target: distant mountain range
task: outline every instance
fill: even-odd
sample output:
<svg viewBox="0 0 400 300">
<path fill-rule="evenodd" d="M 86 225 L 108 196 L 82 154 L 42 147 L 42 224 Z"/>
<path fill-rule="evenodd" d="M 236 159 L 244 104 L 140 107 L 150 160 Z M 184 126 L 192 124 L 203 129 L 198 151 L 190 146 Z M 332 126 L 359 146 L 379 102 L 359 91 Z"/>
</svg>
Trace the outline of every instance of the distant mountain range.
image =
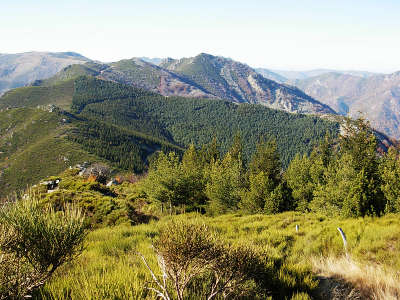
<svg viewBox="0 0 400 300">
<path fill-rule="evenodd" d="M 281 84 L 263 77 L 253 69 L 246 65 L 232 60 L 203 53 L 195 57 L 177 60 L 171 59 L 165 59 L 158 65 L 136 58 L 128 59 L 108 64 L 96 63 L 91 61 L 84 64 L 68 66 L 62 70 L 52 78 L 32 83 L 36 85 L 42 85 L 51 84 L 58 80 L 63 80 L 81 75 L 90 75 L 101 79 L 129 85 L 158 93 L 165 96 L 177 96 L 203 98 L 216 98 L 228 100 L 237 103 L 244 103 L 261 104 L 268 107 L 294 113 L 317 114 L 331 114 L 335 113 L 330 107 L 314 99 L 295 87 Z"/>
<path fill-rule="evenodd" d="M 301 80 L 295 82 L 296 86 L 301 89 L 314 98 L 328 105 L 342 115 L 358 116 L 360 112 L 364 114 L 374 128 L 396 139 L 400 139 L 400 72 L 386 75 L 377 75 L 365 77 L 354 76 L 349 74 L 329 73 Z"/>
<path fill-rule="evenodd" d="M 72 64 L 82 64 L 90 60 L 79 54 L 72 52 L 61 52 L 57 53 L 45 52 L 26 52 L 28 53 L 12 54 L 0 54 L 0 95 L 6 91 L 18 87 L 23 86 L 35 80 L 45 78 L 52 76 L 65 67 Z"/>
<path fill-rule="evenodd" d="M 295 87 L 283 85 L 271 80 L 266 79 L 247 65 L 225 58 L 202 53 L 196 57 L 184 58 L 177 60 L 172 59 L 164 60 L 159 66 L 181 76 L 209 93 L 221 99 L 227 99 L 237 103 L 246 103 L 261 104 L 268 107 L 296 113 L 320 113 L 325 114 L 334 112 L 331 108 L 316 101 Z"/>
<path fill-rule="evenodd" d="M 359 77 L 366 78 L 377 75 L 381 75 L 382 74 L 365 71 L 345 70 L 321 69 L 317 69 L 305 71 L 297 71 L 277 70 L 262 68 L 258 68 L 255 70 L 265 77 L 269 79 L 274 80 L 281 83 L 288 83 L 293 84 L 297 80 L 303 80 L 312 77 L 318 76 L 329 73 L 336 73 L 350 75 Z"/>
<path fill-rule="evenodd" d="M 203 53 L 191 58 L 174 59 L 150 58 L 146 57 L 127 59 L 107 64 L 93 61 L 73 52 L 52 53 L 48 52 L 32 52 L 28 53 L 0 55 L 0 94 L 10 89 L 29 84 L 49 87 L 59 82 L 85 75 L 132 86 L 167 96 L 178 96 L 199 98 L 224 99 L 236 103 L 244 103 L 261 104 L 268 107 L 294 113 L 317 114 L 338 114 L 356 116 L 359 111 L 363 112 L 375 128 L 395 138 L 400 139 L 400 121 L 398 73 L 386 75 L 360 71 L 335 71 L 324 69 L 298 72 L 266 69 L 262 68 L 254 69 L 245 64 L 226 58 Z M 1 105 L 13 105 L 5 97 Z"/>
</svg>

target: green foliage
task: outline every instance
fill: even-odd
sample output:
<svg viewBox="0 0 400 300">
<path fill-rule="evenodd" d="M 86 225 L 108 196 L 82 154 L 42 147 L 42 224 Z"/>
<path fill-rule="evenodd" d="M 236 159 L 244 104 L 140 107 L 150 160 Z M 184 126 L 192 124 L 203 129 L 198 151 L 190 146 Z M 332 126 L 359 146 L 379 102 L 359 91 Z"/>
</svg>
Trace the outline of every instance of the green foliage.
<svg viewBox="0 0 400 300">
<path fill-rule="evenodd" d="M 56 112 L 51 113 L 40 109 L 24 108 L 19 108 L 0 112 L 0 134 L 3 138 L 0 141 L 0 198 L 4 197 L 13 192 L 20 191 L 26 189 L 28 185 L 36 184 L 42 179 L 51 175 L 58 174 L 70 166 L 85 161 L 102 161 L 102 159 L 83 150 L 81 146 L 71 141 L 65 139 L 65 132 L 69 130 L 72 124 L 61 121 L 65 116 Z"/>
<path fill-rule="evenodd" d="M 76 115 L 52 107 L 53 113 L 31 109 L 14 109 L 0 112 L 0 128 L 3 139 L 0 143 L 0 196 L 5 196 L 11 192 L 20 190 L 46 176 L 58 173 L 67 167 L 85 161 L 108 161 L 118 168 L 138 172 L 142 172 L 146 170 L 153 153 L 160 150 L 166 152 L 174 151 L 180 153 L 183 147 L 187 147 L 192 143 L 197 147 L 209 144 L 201 153 L 202 165 L 220 157 L 220 153 L 226 153 L 233 142 L 231 138 L 237 132 L 241 132 L 241 149 L 243 166 L 254 150 L 254 145 L 263 135 L 267 138 L 275 137 L 284 167 L 296 153 L 308 153 L 327 129 L 335 135 L 337 131 L 337 124 L 321 120 L 320 118 L 289 114 L 255 105 L 239 105 L 212 99 L 191 99 L 175 97 L 164 97 L 129 86 L 93 78 L 86 75 L 94 75 L 101 71 L 104 66 L 89 63 L 82 66 L 71 66 L 52 79 L 36 83 L 40 86 L 28 87 L 11 91 L 1 98 L 0 103 L 4 107 L 34 107 L 41 105 L 54 104 L 67 110 L 72 110 Z"/>
<path fill-rule="evenodd" d="M 132 87 L 127 85 L 119 84 L 108 81 L 100 80 L 92 77 L 83 76 L 76 78 L 74 87 L 75 89 L 71 107 L 72 110 L 79 113 L 85 106 L 92 103 L 101 102 L 108 100 L 108 101 L 116 99 L 125 99 L 127 98 L 132 99 L 136 98 L 140 96 L 149 95 L 153 95 L 152 93 Z"/>
<path fill-rule="evenodd" d="M 113 163 L 119 168 L 127 170 L 132 170 L 138 173 L 143 172 L 146 168 L 151 155 L 160 150 L 167 152 L 172 151 L 181 152 L 181 148 L 164 141 L 153 138 L 134 131 L 124 129 L 111 125 L 92 120 L 77 123 L 76 127 L 69 134 L 68 139 L 81 145 L 83 149 Z"/>
<path fill-rule="evenodd" d="M 141 211 L 141 207 L 137 202 L 142 200 L 140 190 L 136 184 L 123 184 L 119 186 L 108 187 L 97 181 L 89 177 L 88 179 L 82 176 L 78 176 L 79 169 L 69 169 L 56 178 L 61 180 L 55 190 L 49 193 L 47 192 L 47 188 L 43 191 L 42 184 L 32 189 L 31 193 L 35 194 L 40 199 L 40 203 L 49 206 L 58 211 L 63 210 L 64 205 L 73 205 L 81 209 L 87 218 L 87 223 L 93 228 L 108 226 L 125 223 L 132 224 L 137 224 L 150 221 L 151 216 Z M 51 178 L 46 179 L 51 181 Z"/>
<path fill-rule="evenodd" d="M 325 168 L 323 165 L 322 159 L 315 150 L 310 157 L 303 155 L 304 156 L 297 155 L 291 162 L 283 177 L 292 191 L 292 196 L 294 201 L 293 206 L 296 210 L 305 211 L 308 209 L 309 204 L 313 199 L 315 191 L 319 184 L 323 184 L 323 175 Z"/>
<path fill-rule="evenodd" d="M 181 164 L 179 158 L 173 151 L 167 155 L 161 152 L 153 163 L 150 169 L 143 185 L 143 190 L 148 196 L 150 200 L 160 202 L 166 206 L 185 206 L 185 210 L 191 211 L 200 207 L 205 204 L 204 186 L 205 184 L 202 165 L 200 163 L 200 158 L 194 146 L 191 146 L 184 154 Z"/>
<path fill-rule="evenodd" d="M 293 201 L 291 191 L 285 182 L 281 182 L 270 194 L 268 198 L 266 198 L 264 209 L 264 211 L 268 214 L 274 214 L 285 211 L 292 210 L 293 210 Z"/>
<path fill-rule="evenodd" d="M 220 214 L 237 209 L 240 199 L 240 191 L 243 186 L 243 174 L 241 161 L 233 159 L 229 151 L 225 156 L 223 160 L 219 160 L 212 162 L 209 168 L 206 172 L 207 184 L 206 183 L 205 193 L 209 200 L 209 212 L 212 214 Z"/>
<path fill-rule="evenodd" d="M 265 287 L 267 295 L 273 299 L 290 299 L 296 295 L 296 299 L 319 298 L 314 293 L 319 281 L 311 271 L 310 258 L 330 255 L 343 256 L 343 244 L 336 227 L 341 227 L 347 235 L 349 255 L 356 261 L 362 264 L 378 263 L 383 267 L 396 270 L 400 270 L 400 258 L 398 254 L 400 247 L 400 221 L 397 215 L 390 214 L 379 218 L 368 217 L 362 218 L 329 218 L 313 213 L 286 212 L 274 215 L 226 215 L 215 217 L 200 217 L 189 214 L 171 217 L 176 222 L 187 221 L 200 225 L 204 223 L 226 244 L 253 247 L 257 253 L 264 253 L 265 263 L 269 267 L 263 272 L 257 272 L 260 279 L 266 279 L 254 287 L 254 292 L 249 299 L 268 299 L 261 287 Z M 153 280 L 140 258 L 134 253 L 141 252 L 153 270 L 158 270 L 157 258 L 151 245 L 158 236 L 160 231 L 172 220 L 168 217 L 159 221 L 132 227 L 124 225 L 97 229 L 88 234 L 86 251 L 69 267 L 64 268 L 41 289 L 41 297 L 45 299 L 129 299 L 153 299 L 155 294 L 145 288 Z M 209 292 L 209 286 L 202 279 L 194 282 L 188 288 L 187 298 L 198 299 Z M 299 225 L 299 232 L 295 230 L 295 225 Z"/>
<path fill-rule="evenodd" d="M 79 211 L 71 207 L 65 207 L 63 211 L 56 212 L 50 208 L 43 208 L 37 200 L 26 200 L 11 204 L 7 204 L 0 208 L 0 299 L 20 299 L 29 295 L 36 289 L 45 283 L 60 266 L 74 259 L 83 249 L 83 242 L 85 235 L 84 219 Z"/>
<path fill-rule="evenodd" d="M 381 189 L 383 192 L 386 199 L 386 203 L 385 210 L 386 213 L 396 212 L 400 212 L 400 180 L 399 182 L 400 174 L 400 170 L 399 151 L 392 147 L 388 150 L 388 154 L 384 158 L 382 163 L 380 167 L 382 182 Z"/>
<path fill-rule="evenodd" d="M 261 105 L 245 104 L 235 104 L 224 101 L 212 99 L 197 99 L 174 97 L 166 97 L 154 95 L 129 99 L 105 101 L 89 104 L 82 110 L 81 115 L 93 118 L 102 118 L 102 120 L 164 139 L 182 146 L 188 147 L 192 143 L 197 147 L 211 143 L 215 137 L 217 143 L 221 145 L 221 152 L 226 153 L 232 144 L 232 137 L 239 131 L 243 142 L 243 161 L 248 161 L 255 149 L 254 145 L 263 137 L 267 140 L 275 138 L 283 166 L 287 166 L 296 153 L 309 153 L 328 130 L 335 137 L 338 130 L 338 124 L 315 117 L 287 113 L 267 108 Z"/>
<path fill-rule="evenodd" d="M 52 104 L 56 105 L 65 109 L 69 108 L 71 104 L 74 91 L 74 80 L 69 80 L 60 82 L 54 85 L 48 86 L 21 87 L 10 91 L 1 97 L 0 104 L 0 110 L 8 107 L 12 108 L 29 107 L 36 107 L 39 105 L 47 105 Z"/>
<path fill-rule="evenodd" d="M 270 196 L 275 187 L 273 182 L 262 170 L 257 174 L 251 174 L 249 180 L 249 189 L 243 192 L 242 197 L 240 204 L 240 208 L 247 212 L 254 213 L 260 213 L 263 211 Z"/>
<path fill-rule="evenodd" d="M 339 151 L 331 161 L 324 172 L 323 183 L 317 186 L 314 192 L 314 198 L 309 206 L 314 210 L 331 214 L 339 214 L 347 217 L 371 215 L 383 213 L 385 200 L 380 188 L 381 180 L 379 172 L 379 159 L 377 153 L 377 144 L 376 139 L 369 126 L 363 119 L 359 119 L 353 122 L 348 119 L 343 126 L 343 133 L 340 138 L 339 143 Z"/>
</svg>

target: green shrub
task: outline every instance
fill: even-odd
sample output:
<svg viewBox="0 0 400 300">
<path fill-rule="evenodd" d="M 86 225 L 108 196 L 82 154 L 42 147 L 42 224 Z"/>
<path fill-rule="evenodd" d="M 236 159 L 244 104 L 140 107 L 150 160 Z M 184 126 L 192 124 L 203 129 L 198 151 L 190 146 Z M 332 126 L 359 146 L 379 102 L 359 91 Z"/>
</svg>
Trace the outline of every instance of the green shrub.
<svg viewBox="0 0 400 300">
<path fill-rule="evenodd" d="M 28 295 L 47 281 L 57 268 L 79 255 L 83 249 L 83 241 L 85 237 L 85 230 L 84 219 L 80 211 L 70 207 L 65 207 L 63 211 L 56 212 L 51 208 L 44 208 L 35 200 L 25 200 L 14 203 L 9 203 L 0 208 L 0 299 L 19 299 Z"/>
</svg>

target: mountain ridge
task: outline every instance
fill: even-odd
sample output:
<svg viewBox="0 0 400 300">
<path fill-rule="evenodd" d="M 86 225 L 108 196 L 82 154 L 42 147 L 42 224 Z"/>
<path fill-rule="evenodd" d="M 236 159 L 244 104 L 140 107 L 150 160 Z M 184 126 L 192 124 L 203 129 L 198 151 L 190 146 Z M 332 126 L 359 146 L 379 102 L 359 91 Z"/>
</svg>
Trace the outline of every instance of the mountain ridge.
<svg viewBox="0 0 400 300">
<path fill-rule="evenodd" d="M 13 54 L 2 54 L 0 57 L 0 96 L 8 90 L 18 87 L 24 86 L 36 80 L 50 77 L 54 75 L 65 67 L 72 64 L 81 64 L 90 61 L 89 59 L 75 52 L 28 52 Z"/>
<path fill-rule="evenodd" d="M 349 115 L 356 118 L 360 112 L 364 114 L 366 118 L 370 120 L 372 126 L 377 129 L 396 139 L 400 139 L 400 72 L 396 72 L 391 74 L 377 75 L 363 78 L 347 74 L 329 73 L 295 82 L 296 86 L 320 101 L 330 106 L 342 115 Z"/>
</svg>

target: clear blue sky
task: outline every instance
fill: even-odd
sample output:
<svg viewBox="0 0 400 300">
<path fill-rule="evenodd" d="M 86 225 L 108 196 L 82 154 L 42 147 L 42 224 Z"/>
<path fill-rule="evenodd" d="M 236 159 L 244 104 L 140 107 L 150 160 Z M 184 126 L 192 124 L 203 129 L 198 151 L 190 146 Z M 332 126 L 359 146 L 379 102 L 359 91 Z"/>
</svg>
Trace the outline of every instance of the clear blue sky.
<svg viewBox="0 0 400 300">
<path fill-rule="evenodd" d="M 266 0 L 262 1 L 252 0 L 233 1 L 217 0 L 187 1 L 165 0 L 114 0 L 110 1 L 94 0 L 51 1 L 47 0 L 1 0 L 0 5 L 0 53 L 13 53 L 31 51 L 75 51 L 93 59 L 110 61 L 139 56 L 178 58 L 192 56 L 202 52 L 229 57 L 247 63 L 252 66 L 295 70 L 319 68 L 350 69 L 391 72 L 400 70 L 400 0 L 346 0 Z"/>
</svg>

